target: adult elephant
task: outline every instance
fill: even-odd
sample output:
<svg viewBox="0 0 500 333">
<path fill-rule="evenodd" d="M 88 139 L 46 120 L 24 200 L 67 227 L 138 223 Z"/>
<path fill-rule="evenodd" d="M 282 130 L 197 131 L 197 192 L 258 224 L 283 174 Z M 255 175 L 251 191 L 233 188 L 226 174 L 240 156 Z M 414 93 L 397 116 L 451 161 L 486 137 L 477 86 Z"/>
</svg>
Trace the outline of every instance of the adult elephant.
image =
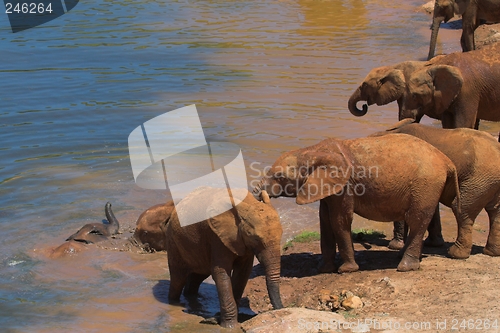
<svg viewBox="0 0 500 333">
<path fill-rule="evenodd" d="M 191 193 L 174 207 L 173 202 L 162 205 L 153 206 L 142 214 L 140 220 L 141 229 L 134 234 L 136 239 L 147 241 L 149 245 L 166 246 L 170 274 L 169 301 L 178 302 L 182 293 L 188 296 L 197 295 L 199 286 L 210 274 L 216 283 L 220 305 L 221 327 L 233 327 L 237 325 L 238 304 L 243 293 L 252 269 L 255 255 L 265 269 L 267 287 L 271 303 L 275 309 L 282 308 L 279 287 L 281 256 L 281 243 L 282 229 L 278 213 L 270 203 L 269 197 L 262 202 L 258 201 L 245 189 L 248 194 L 243 201 L 223 213 L 196 223 L 181 227 L 179 215 L 187 212 L 202 216 L 213 216 L 212 211 L 221 212 L 220 207 L 226 203 L 222 198 L 227 198 L 227 189 L 201 188 Z M 148 235 L 147 230 L 157 230 Z"/>
<path fill-rule="evenodd" d="M 334 263 L 337 242 L 343 263 L 338 269 L 339 273 L 356 271 L 360 267 L 355 263 L 351 231 L 353 213 L 372 220 L 386 222 L 405 219 L 410 227 L 410 234 L 403 250 L 403 258 L 397 267 L 398 271 L 418 270 L 424 233 L 439 202 L 443 202 L 457 212 L 460 197 L 455 166 L 443 153 L 423 140 L 404 134 L 395 134 L 390 136 L 362 138 L 349 140 L 327 139 L 315 145 L 282 154 L 271 167 L 266 175 L 253 190 L 254 196 L 260 198 L 264 190 L 272 197 L 284 196 L 295 197 L 298 204 L 306 204 L 320 200 L 320 219 L 322 262 L 320 270 L 324 272 L 334 270 Z"/>
<path fill-rule="evenodd" d="M 465 128 L 453 129 L 442 129 L 415 123 L 410 119 L 404 119 L 385 131 L 373 134 L 372 136 L 391 135 L 398 133 L 408 134 L 424 140 L 440 150 L 453 162 L 457 169 L 459 188 L 461 195 L 461 211 L 457 219 L 458 225 L 458 235 L 456 240 L 449 250 L 449 255 L 453 258 L 464 259 L 469 257 L 472 246 L 472 230 L 474 222 L 481 210 L 485 209 L 488 215 L 490 228 L 487 243 L 484 249 L 484 253 L 491 256 L 500 256 L 500 164 L 500 144 L 488 133 Z M 429 232 L 429 238 L 435 239 L 440 237 L 439 209 L 432 219 L 437 223 Z M 400 240 L 404 236 L 399 234 Z M 398 227 L 399 233 L 402 228 Z"/>
<path fill-rule="evenodd" d="M 411 74 L 406 86 L 406 90 L 402 98 L 402 106 L 399 113 L 399 120 L 410 118 L 419 121 L 424 114 L 432 118 L 442 120 L 442 128 L 457 128 L 461 127 L 474 128 L 479 120 L 500 121 L 500 91 L 498 87 L 500 83 L 500 43 L 496 43 L 477 50 L 464 53 L 453 53 L 442 57 L 431 64 L 416 71 Z"/>
<path fill-rule="evenodd" d="M 380 105 L 397 99 L 399 107 L 399 120 L 410 118 L 419 122 L 424 115 L 441 120 L 443 128 L 456 128 L 461 127 L 478 128 L 479 119 L 495 121 L 500 121 L 500 91 L 496 88 L 500 81 L 500 44 L 496 43 L 474 51 L 463 53 L 454 53 L 433 58 L 430 62 L 405 63 L 373 69 L 349 99 L 349 111 L 356 116 L 364 116 L 368 109 L 368 105 L 364 105 L 362 110 L 357 108 L 356 103 L 360 101 L 367 101 L 369 105 L 376 103 Z"/>
<path fill-rule="evenodd" d="M 379 105 L 385 105 L 397 100 L 399 110 L 401 110 L 403 95 L 406 89 L 406 83 L 412 73 L 426 66 L 428 66 L 442 56 L 438 56 L 431 61 L 407 61 L 387 66 L 383 66 L 372 69 L 350 97 L 348 103 L 348 109 L 354 115 L 359 117 L 365 115 L 368 110 L 368 106 L 374 104 Z M 357 103 L 361 101 L 368 102 L 361 107 L 363 108 L 358 110 Z"/>
<path fill-rule="evenodd" d="M 436 0 L 433 15 L 432 30 L 428 58 L 429 60 L 434 56 L 438 33 L 441 22 L 448 22 L 456 14 L 462 16 L 462 34 L 460 40 L 463 52 L 471 51 L 475 49 L 474 32 L 479 25 L 480 20 L 484 20 L 494 22 L 500 22 L 500 0 Z"/>
</svg>

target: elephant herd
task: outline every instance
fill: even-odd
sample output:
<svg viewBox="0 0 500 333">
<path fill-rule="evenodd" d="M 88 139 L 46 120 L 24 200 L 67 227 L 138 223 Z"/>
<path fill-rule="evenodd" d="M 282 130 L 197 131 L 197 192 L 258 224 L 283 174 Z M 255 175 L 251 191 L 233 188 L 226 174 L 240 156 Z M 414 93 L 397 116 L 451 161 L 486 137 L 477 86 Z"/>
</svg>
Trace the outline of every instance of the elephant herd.
<svg viewBox="0 0 500 333">
<path fill-rule="evenodd" d="M 329 138 L 314 145 L 282 153 L 251 193 L 244 189 L 243 200 L 221 214 L 187 226 L 181 225 L 179 207 L 172 201 L 150 207 L 140 215 L 133 238 L 141 247 L 167 251 L 170 274 L 169 301 L 178 303 L 181 295 L 196 296 L 201 283 L 211 275 L 215 281 L 220 304 L 220 324 L 225 327 L 237 326 L 238 306 L 251 272 L 255 256 L 265 269 L 266 283 L 270 301 L 275 309 L 283 307 L 279 289 L 282 229 L 279 215 L 269 199 L 282 196 L 293 197 L 299 205 L 319 201 L 321 260 L 319 272 L 356 272 L 359 268 L 355 260 L 351 228 L 354 213 L 373 221 L 394 222 L 395 236 L 388 247 L 401 249 L 402 258 L 397 267 L 398 272 L 419 269 L 424 235 L 428 230 L 426 245 L 439 246 L 444 244 L 440 223 L 439 202 L 451 208 L 457 222 L 457 239 L 448 251 L 450 258 L 467 259 L 471 253 L 473 223 L 482 209 L 488 213 L 490 229 L 484 253 L 491 256 L 500 256 L 500 145 L 492 135 L 477 130 L 480 119 L 500 122 L 500 42 L 474 51 L 473 33 L 480 19 L 492 20 L 500 17 L 500 4 L 498 0 L 472 1 L 436 0 L 428 61 L 408 61 L 372 69 L 348 100 L 348 110 L 357 117 L 367 114 L 369 104 L 385 105 L 397 100 L 400 121 L 383 132 L 374 133 L 368 137 L 345 140 Z M 439 24 L 450 19 L 455 14 L 463 14 L 462 52 L 433 57 Z M 91 224 L 85 226 L 68 239 L 95 242 L 118 232 L 119 224 L 108 203 L 105 210 L 109 225 Z M 210 190 L 210 202 L 203 202 L 207 210 L 220 208 L 226 189 L 199 188 L 182 200 L 183 206 L 198 210 L 200 198 L 206 199 Z M 441 121 L 443 129 L 419 124 L 424 115 Z M 339 267 L 334 266 L 337 248 L 342 262 Z M 360 110 L 356 103 L 366 102 Z"/>
</svg>

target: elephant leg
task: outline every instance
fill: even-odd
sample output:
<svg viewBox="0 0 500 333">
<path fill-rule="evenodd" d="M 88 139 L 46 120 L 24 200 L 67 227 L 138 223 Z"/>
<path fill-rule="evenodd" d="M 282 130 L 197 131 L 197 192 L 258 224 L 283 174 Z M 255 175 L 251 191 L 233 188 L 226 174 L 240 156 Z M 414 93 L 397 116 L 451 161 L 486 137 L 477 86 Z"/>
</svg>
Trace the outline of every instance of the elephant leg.
<svg viewBox="0 0 500 333">
<path fill-rule="evenodd" d="M 441 115 L 442 127 L 442 128 L 447 129 L 457 128 L 455 126 L 455 115 L 450 112 L 445 112 Z"/>
<path fill-rule="evenodd" d="M 477 2 L 476 4 L 472 4 L 468 6 L 468 7 L 462 16 L 462 27 L 461 44 L 463 52 L 467 52 L 475 49 L 474 32 L 478 25 L 477 18 Z"/>
<path fill-rule="evenodd" d="M 175 248 L 170 248 L 168 254 L 168 261 L 170 276 L 170 280 L 169 293 L 168 297 L 169 301 L 174 303 L 179 301 L 183 289 L 187 282 L 190 271 L 186 268 L 184 263 L 180 260 L 181 256 Z"/>
<path fill-rule="evenodd" d="M 199 288 L 201 284 L 205 279 L 209 277 L 209 276 L 210 275 L 193 273 L 188 276 L 186 284 L 184 288 L 183 295 L 188 297 L 191 296 L 197 296 L 198 294 Z"/>
<path fill-rule="evenodd" d="M 212 264 L 211 273 L 216 285 L 220 305 L 221 327 L 234 328 L 237 324 L 238 309 L 234 298 L 231 277 L 231 273 L 233 266 L 234 259 L 233 255 L 223 244 L 218 238 L 212 244 L 212 249 L 211 260 Z"/>
<path fill-rule="evenodd" d="M 234 266 L 233 271 L 231 278 L 233 293 L 236 304 L 238 306 L 248 281 L 250 275 L 253 268 L 254 256 L 250 254 L 250 256 L 239 257 L 236 261 Z"/>
<path fill-rule="evenodd" d="M 474 127 L 475 130 L 478 130 L 479 129 L 480 119 L 476 119 Z"/>
<path fill-rule="evenodd" d="M 436 209 L 429 225 L 427 229 L 428 231 L 428 237 L 425 239 L 424 244 L 425 246 L 434 247 L 440 247 L 444 245 L 444 239 L 442 235 L 442 231 L 440 218 L 439 205 L 436 208 Z"/>
<path fill-rule="evenodd" d="M 469 99 L 466 103 L 463 102 L 454 108 L 453 114 L 450 112 L 444 112 L 442 118 L 442 124 L 443 128 L 475 128 L 476 124 L 479 124 L 479 120 L 477 118 L 477 110 L 479 106 L 479 100 L 474 97 Z M 453 115 L 450 117 L 447 115 Z"/>
<path fill-rule="evenodd" d="M 388 245 L 388 248 L 395 250 L 401 250 L 404 246 L 407 234 L 407 227 L 405 222 L 403 221 L 396 221 L 392 224 L 394 224 L 393 233 L 393 238 Z"/>
<path fill-rule="evenodd" d="M 397 268 L 398 271 L 405 271 L 418 270 L 420 266 L 420 259 L 424 233 L 425 233 L 435 210 L 435 208 L 431 209 L 421 209 L 418 211 L 410 211 L 405 215 L 408 216 L 407 223 L 409 227 L 409 233 L 407 241 L 403 250 L 403 257 Z"/>
<path fill-rule="evenodd" d="M 175 268 L 170 267 L 170 280 L 169 293 L 168 298 L 170 302 L 174 303 L 179 301 L 183 289 L 187 282 L 189 274 L 183 269 L 180 270 Z"/>
<path fill-rule="evenodd" d="M 448 249 L 448 253 L 452 258 L 459 259 L 464 259 L 469 258 L 472 247 L 472 231 L 474 220 L 478 213 L 471 216 L 467 206 L 462 205 L 460 214 L 457 213 L 455 207 L 452 207 L 454 213 L 458 224 L 457 237 L 455 243 Z"/>
<path fill-rule="evenodd" d="M 328 210 L 336 241 L 337 241 L 340 255 L 343 262 L 339 268 L 337 272 L 342 273 L 353 272 L 359 270 L 359 267 L 355 261 L 353 244 L 351 230 L 352 221 L 353 217 L 354 199 L 353 197 L 346 194 L 340 196 L 334 195 L 327 197 L 328 203 Z"/>
<path fill-rule="evenodd" d="M 487 243 L 483 251 L 484 254 L 492 256 L 500 256 L 500 203 L 498 203 L 492 207 L 485 207 L 489 217 L 490 227 Z"/>
<path fill-rule="evenodd" d="M 320 202 L 319 212 L 320 226 L 320 244 L 322 257 L 318 269 L 319 273 L 330 273 L 335 271 L 336 269 L 334 262 L 336 254 L 336 242 L 334 232 L 331 224 L 327 199 L 321 199 Z"/>
</svg>

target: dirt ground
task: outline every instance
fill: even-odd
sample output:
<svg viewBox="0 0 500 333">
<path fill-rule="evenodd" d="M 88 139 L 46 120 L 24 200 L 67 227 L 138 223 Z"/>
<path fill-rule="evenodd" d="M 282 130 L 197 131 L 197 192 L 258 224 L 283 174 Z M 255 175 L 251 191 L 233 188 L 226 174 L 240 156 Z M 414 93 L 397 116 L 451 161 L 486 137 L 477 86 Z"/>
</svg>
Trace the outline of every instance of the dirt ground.
<svg viewBox="0 0 500 333">
<path fill-rule="evenodd" d="M 355 243 L 356 259 L 360 267 L 359 272 L 344 274 L 318 274 L 316 268 L 320 260 L 319 249 L 319 240 L 308 243 L 296 243 L 283 252 L 281 292 L 284 307 L 298 307 L 338 313 L 351 323 L 366 322 L 378 323 L 379 326 L 369 326 L 369 330 L 352 329 L 352 332 L 397 331 L 410 327 L 412 331 L 424 332 L 461 331 L 472 331 L 495 332 L 500 324 L 500 258 L 493 258 L 482 254 L 482 247 L 475 244 L 471 257 L 466 260 L 453 260 L 446 256 L 447 249 L 451 244 L 447 237 L 445 246 L 441 248 L 428 248 L 424 247 L 420 270 L 412 272 L 397 272 L 396 268 L 399 261 L 398 252 L 387 248 L 388 238 L 368 237 Z M 246 292 L 250 307 L 256 312 L 269 310 L 269 301 L 266 290 L 263 272 L 257 267 L 254 278 L 250 279 Z M 359 297 L 363 304 L 360 308 L 350 309 L 343 306 L 343 299 L 353 295 Z M 335 331 L 326 329 L 315 329 L 312 322 L 308 328 L 303 322 L 303 330 L 296 331 L 322 332 Z M 485 239 L 487 233 L 480 231 L 482 235 Z M 347 333 L 351 330 L 340 330 Z"/>
</svg>

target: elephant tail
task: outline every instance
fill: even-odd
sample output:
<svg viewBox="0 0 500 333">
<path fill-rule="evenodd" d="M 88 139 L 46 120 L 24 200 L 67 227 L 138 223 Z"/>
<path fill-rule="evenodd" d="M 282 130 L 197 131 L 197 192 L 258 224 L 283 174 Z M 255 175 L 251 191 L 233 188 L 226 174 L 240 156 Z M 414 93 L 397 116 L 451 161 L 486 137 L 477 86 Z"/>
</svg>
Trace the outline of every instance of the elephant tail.
<svg viewBox="0 0 500 333">
<path fill-rule="evenodd" d="M 118 233 L 120 225 L 111 208 L 111 203 L 107 202 L 105 206 L 105 214 L 108 221 L 109 222 L 108 229 L 111 235 L 114 235 Z"/>
<path fill-rule="evenodd" d="M 443 196 L 445 197 L 443 201 L 444 204 L 450 207 L 455 207 L 456 213 L 461 213 L 461 205 L 459 184 L 457 172 L 455 167 L 453 163 L 448 165 L 447 181 L 446 182 L 445 189 L 443 192 Z M 448 200 L 445 198 L 449 198 Z"/>
</svg>

